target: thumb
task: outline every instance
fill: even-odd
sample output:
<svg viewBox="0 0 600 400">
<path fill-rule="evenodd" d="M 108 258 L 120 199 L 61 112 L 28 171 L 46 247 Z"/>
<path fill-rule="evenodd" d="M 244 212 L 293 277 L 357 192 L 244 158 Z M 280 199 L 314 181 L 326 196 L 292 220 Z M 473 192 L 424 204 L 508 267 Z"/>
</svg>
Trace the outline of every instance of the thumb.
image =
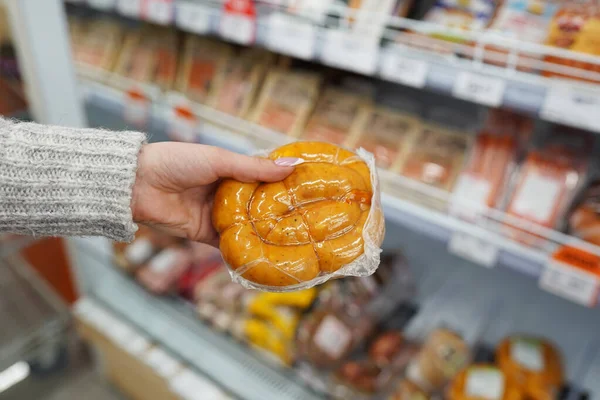
<svg viewBox="0 0 600 400">
<path fill-rule="evenodd" d="M 215 172 L 219 178 L 232 178 L 244 182 L 274 182 L 282 180 L 292 173 L 295 165 L 302 163 L 303 159 L 293 158 L 282 158 L 275 160 L 264 158 L 248 156 L 226 151 L 222 151 L 215 154 L 216 159 L 211 160 Z"/>
</svg>

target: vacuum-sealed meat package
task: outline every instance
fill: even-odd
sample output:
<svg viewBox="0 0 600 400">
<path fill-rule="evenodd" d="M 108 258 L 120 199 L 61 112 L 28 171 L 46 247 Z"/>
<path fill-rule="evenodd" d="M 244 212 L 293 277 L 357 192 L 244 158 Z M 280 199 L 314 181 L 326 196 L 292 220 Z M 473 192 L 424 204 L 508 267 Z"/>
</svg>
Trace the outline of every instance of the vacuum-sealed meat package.
<svg viewBox="0 0 600 400">
<path fill-rule="evenodd" d="M 333 145 L 319 142 L 296 142 L 263 154 L 272 160 L 284 157 L 295 157 L 303 160 L 291 175 L 277 183 L 244 183 L 233 180 L 224 180 L 217 190 L 213 212 L 213 225 L 220 235 L 220 249 L 234 281 L 241 283 L 245 287 L 267 291 L 293 291 L 314 286 L 335 277 L 371 275 L 378 267 L 385 228 L 377 172 L 372 154 L 362 150 L 354 153 Z"/>
</svg>

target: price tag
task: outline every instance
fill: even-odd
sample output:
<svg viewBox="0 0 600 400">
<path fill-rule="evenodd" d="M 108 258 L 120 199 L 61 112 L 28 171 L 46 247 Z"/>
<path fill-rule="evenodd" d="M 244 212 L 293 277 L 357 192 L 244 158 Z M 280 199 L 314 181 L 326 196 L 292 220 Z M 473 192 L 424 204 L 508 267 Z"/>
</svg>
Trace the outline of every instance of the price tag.
<svg viewBox="0 0 600 400">
<path fill-rule="evenodd" d="M 173 0 L 144 0 L 143 9 L 143 19 L 162 25 L 167 25 L 171 23 L 173 19 L 174 7 Z"/>
<path fill-rule="evenodd" d="M 256 11 L 252 0 L 227 0 L 224 6 L 224 9 L 219 26 L 219 33 L 223 38 L 240 44 L 247 45 L 254 42 L 256 27 Z"/>
<path fill-rule="evenodd" d="M 116 4 L 116 0 L 87 0 L 87 3 L 90 7 L 105 11 L 109 11 L 115 8 Z"/>
<path fill-rule="evenodd" d="M 174 140 L 184 142 L 195 142 L 198 131 L 198 121 L 196 117 L 188 107 L 180 106 L 173 107 L 171 118 L 170 117 L 169 136 Z"/>
<path fill-rule="evenodd" d="M 269 30 L 267 38 L 267 47 L 276 52 L 293 56 L 299 58 L 309 60 L 313 58 L 315 50 L 316 28 L 309 22 L 303 21 L 292 16 L 280 13 L 273 13 L 269 19 Z"/>
<path fill-rule="evenodd" d="M 181 29 L 190 32 L 198 34 L 205 34 L 210 32 L 210 9 L 202 4 L 180 1 L 176 3 L 176 13 L 175 17 L 177 26 Z"/>
<path fill-rule="evenodd" d="M 503 79 L 463 71 L 459 73 L 453 89 L 453 95 L 458 98 L 479 103 L 493 107 L 497 107 L 501 105 L 503 100 L 506 83 Z"/>
<path fill-rule="evenodd" d="M 485 240 L 476 237 L 466 232 L 455 231 L 449 241 L 448 248 L 449 252 L 470 261 L 488 268 L 493 268 L 496 264 L 498 259 L 499 251 L 497 246 Z"/>
<path fill-rule="evenodd" d="M 117 5 L 117 9 L 119 13 L 127 17 L 136 19 L 140 18 L 142 10 L 142 0 L 118 0 Z"/>
<path fill-rule="evenodd" d="M 574 247 L 564 246 L 555 253 L 551 257 L 543 271 L 538 285 L 543 289 L 549 292 L 567 299 L 574 302 L 588 307 L 592 307 L 596 305 L 600 287 L 600 277 L 597 270 L 600 266 L 600 257 Z"/>
<path fill-rule="evenodd" d="M 394 52 L 390 52 L 382 59 L 381 75 L 384 79 L 417 88 L 422 88 L 426 85 L 426 80 L 429 67 L 425 61 L 406 58 Z"/>
<path fill-rule="evenodd" d="M 147 99 L 145 95 L 138 91 L 134 90 L 130 90 L 125 94 L 124 115 L 125 121 L 139 128 L 144 127 L 147 123 L 150 116 L 151 102 Z"/>
<path fill-rule="evenodd" d="M 326 34 L 322 54 L 322 61 L 328 65 L 349 70 L 363 74 L 371 75 L 375 73 L 377 67 L 379 47 L 379 39 L 372 37 L 366 37 L 350 32 L 338 30 L 328 30 Z"/>
<path fill-rule="evenodd" d="M 547 93 L 540 113 L 542 118 L 551 121 L 584 128 L 598 132 L 600 131 L 600 90 L 592 87 L 585 87 L 564 82 L 558 81 L 551 84 Z"/>
</svg>

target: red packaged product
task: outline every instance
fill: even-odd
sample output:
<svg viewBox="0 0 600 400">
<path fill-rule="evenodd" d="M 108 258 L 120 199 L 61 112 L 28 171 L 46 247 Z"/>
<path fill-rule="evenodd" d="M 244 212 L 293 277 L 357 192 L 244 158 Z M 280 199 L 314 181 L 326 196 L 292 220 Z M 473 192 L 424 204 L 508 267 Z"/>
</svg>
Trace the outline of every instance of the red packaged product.
<svg viewBox="0 0 600 400">
<path fill-rule="evenodd" d="M 151 291 L 158 294 L 163 294 L 175 287 L 179 278 L 183 275 L 190 265 L 192 259 L 189 249 L 181 248 L 167 248 L 156 255 L 144 266 L 139 269 L 136 274 L 136 278 Z"/>
<path fill-rule="evenodd" d="M 454 192 L 452 212 L 464 216 L 473 216 L 473 213 L 488 208 L 495 208 L 501 205 L 505 185 L 516 165 L 521 135 L 529 137 L 530 133 L 521 131 L 533 128 L 525 122 L 526 119 L 506 111 L 492 110 L 484 127 L 477 136 L 468 161 L 459 178 L 455 187 Z"/>
<path fill-rule="evenodd" d="M 571 234 L 600 247 L 600 180 L 596 180 L 590 185 L 584 193 L 582 198 L 578 205 L 574 210 L 569 219 L 569 230 Z"/>
<path fill-rule="evenodd" d="M 537 224 L 550 229 L 557 229 L 564 219 L 567 209 L 571 203 L 588 167 L 588 158 L 587 149 L 591 148 L 590 143 L 591 137 L 583 133 L 579 134 L 573 131 L 566 135 L 560 134 L 550 137 L 546 145 L 539 149 L 529 152 L 518 174 L 515 187 L 507 207 L 508 214 Z M 568 145 L 578 141 L 579 138 L 579 144 L 574 146 Z M 512 225 L 509 220 L 507 225 Z"/>
</svg>

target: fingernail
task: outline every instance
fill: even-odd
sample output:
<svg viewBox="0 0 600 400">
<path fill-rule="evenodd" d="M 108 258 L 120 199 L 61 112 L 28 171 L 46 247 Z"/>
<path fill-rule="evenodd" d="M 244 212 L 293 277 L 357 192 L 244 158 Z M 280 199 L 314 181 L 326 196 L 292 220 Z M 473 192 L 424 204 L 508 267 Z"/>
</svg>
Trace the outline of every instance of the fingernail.
<svg viewBox="0 0 600 400">
<path fill-rule="evenodd" d="M 274 161 L 275 164 L 279 166 L 283 166 L 288 167 L 295 166 L 303 163 L 304 159 L 300 158 L 290 157 L 283 157 L 275 160 Z"/>
</svg>

